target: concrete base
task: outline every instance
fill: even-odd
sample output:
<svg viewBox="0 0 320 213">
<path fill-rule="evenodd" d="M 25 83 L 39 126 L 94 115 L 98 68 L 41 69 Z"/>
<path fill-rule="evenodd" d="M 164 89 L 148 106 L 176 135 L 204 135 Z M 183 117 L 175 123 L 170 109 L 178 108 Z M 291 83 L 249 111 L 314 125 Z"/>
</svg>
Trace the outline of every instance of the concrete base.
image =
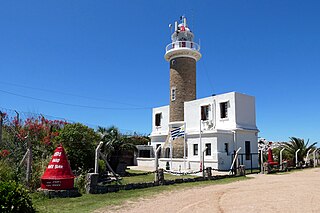
<svg viewBox="0 0 320 213">
<path fill-rule="evenodd" d="M 72 197 L 77 197 L 81 196 L 77 188 L 70 189 L 66 190 L 55 190 L 43 189 L 39 188 L 37 191 L 41 193 L 45 196 L 50 198 L 54 198 L 59 197 L 59 198 Z"/>
</svg>

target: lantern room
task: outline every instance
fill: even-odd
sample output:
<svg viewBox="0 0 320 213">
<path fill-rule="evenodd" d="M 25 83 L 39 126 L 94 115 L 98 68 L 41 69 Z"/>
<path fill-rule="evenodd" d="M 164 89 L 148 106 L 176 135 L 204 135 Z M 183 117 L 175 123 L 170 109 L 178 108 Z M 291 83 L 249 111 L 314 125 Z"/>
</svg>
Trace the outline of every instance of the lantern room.
<svg viewBox="0 0 320 213">
<path fill-rule="evenodd" d="M 172 43 L 168 44 L 166 47 L 165 60 L 169 61 L 174 58 L 179 57 L 190 57 L 198 61 L 201 57 L 200 49 L 200 45 L 196 43 L 193 41 L 194 37 L 194 35 L 187 24 L 187 19 L 183 16 L 179 19 L 181 19 L 181 23 L 175 22 L 174 27 L 174 31 L 171 36 Z M 170 28 L 173 26 L 169 24 Z"/>
</svg>

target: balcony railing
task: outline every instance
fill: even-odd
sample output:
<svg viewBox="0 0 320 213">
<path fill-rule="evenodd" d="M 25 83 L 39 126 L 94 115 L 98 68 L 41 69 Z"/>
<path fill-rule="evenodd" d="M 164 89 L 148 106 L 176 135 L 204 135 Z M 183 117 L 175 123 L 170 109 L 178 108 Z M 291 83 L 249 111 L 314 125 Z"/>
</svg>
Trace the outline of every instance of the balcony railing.
<svg viewBox="0 0 320 213">
<path fill-rule="evenodd" d="M 167 52 L 174 49 L 185 49 L 183 48 L 191 49 L 196 51 L 200 51 L 200 45 L 197 44 L 197 43 L 189 41 L 177 41 L 172 43 L 171 43 L 166 46 L 166 52 Z"/>
</svg>

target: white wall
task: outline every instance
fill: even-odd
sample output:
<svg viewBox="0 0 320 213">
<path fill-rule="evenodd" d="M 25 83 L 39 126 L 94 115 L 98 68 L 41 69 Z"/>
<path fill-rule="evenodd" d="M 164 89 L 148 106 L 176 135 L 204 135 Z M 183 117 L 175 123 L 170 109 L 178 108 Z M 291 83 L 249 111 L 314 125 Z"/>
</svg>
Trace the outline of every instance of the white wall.
<svg viewBox="0 0 320 213">
<path fill-rule="evenodd" d="M 169 106 L 162 106 L 164 107 L 153 108 L 152 115 L 152 131 L 150 135 L 150 137 L 154 136 L 167 135 L 169 130 Z M 162 117 L 161 118 L 161 126 L 155 126 L 155 115 L 159 113 L 161 113 Z"/>
<path fill-rule="evenodd" d="M 184 119 L 186 123 L 186 136 L 189 167 L 198 168 L 199 166 L 201 148 L 204 149 L 206 143 L 211 143 L 211 156 L 205 156 L 205 161 L 211 162 L 209 164 L 221 170 L 229 170 L 231 163 L 231 157 L 234 150 L 241 146 L 242 148 L 241 153 L 245 153 L 245 141 L 250 141 L 251 149 L 251 153 L 258 153 L 257 140 L 258 140 L 257 133 L 255 109 L 255 101 L 254 97 L 234 92 L 227 93 L 218 95 L 187 102 L 184 103 L 185 112 L 184 115 Z M 157 144 L 162 144 L 166 141 L 169 130 L 169 106 L 164 106 L 162 107 L 154 108 L 152 115 L 152 123 L 151 144 L 155 148 Z M 199 134 L 200 130 L 201 106 L 205 105 L 209 105 L 209 120 L 201 123 L 202 137 L 202 147 L 200 144 Z M 228 101 L 228 117 L 222 119 L 220 116 L 220 103 Z M 161 124 L 160 128 L 155 126 L 155 115 L 158 113 L 162 113 Z M 193 156 L 193 144 L 198 144 L 199 151 L 198 156 Z M 229 153 L 226 153 L 224 149 L 224 143 L 229 143 Z M 253 166 L 256 167 L 258 163 L 258 156 L 254 158 Z M 248 169 L 251 166 L 249 161 L 244 160 L 244 163 Z M 176 166 L 182 165 L 177 162 Z"/>
<path fill-rule="evenodd" d="M 185 109 L 185 120 L 187 124 L 187 132 L 194 133 L 199 132 L 200 128 L 201 110 L 201 106 L 209 105 L 209 120 L 202 122 L 202 130 L 217 129 L 224 129 L 228 130 L 236 128 L 235 103 L 235 92 L 229 92 L 231 93 L 222 94 L 192 101 L 187 102 L 186 101 L 184 105 Z M 220 103 L 228 101 L 228 118 L 221 118 L 220 113 Z"/>
<path fill-rule="evenodd" d="M 238 93 L 235 93 L 235 97 L 236 121 L 237 128 L 252 129 L 257 129 L 256 125 L 256 121 L 255 102 L 255 98 L 252 96 L 250 96 Z"/>
<path fill-rule="evenodd" d="M 257 133 L 254 131 L 243 131 L 239 130 L 237 131 L 236 132 L 236 149 L 239 147 L 241 147 L 240 153 L 244 154 L 245 152 L 245 141 L 250 141 L 250 145 L 251 153 L 258 153 L 258 140 Z M 253 167 L 258 167 L 258 154 L 254 154 L 256 155 L 253 155 Z M 249 160 L 245 160 L 245 155 L 243 158 L 243 164 L 247 167 L 245 168 L 250 168 L 251 164 L 250 166 L 251 161 Z"/>
</svg>

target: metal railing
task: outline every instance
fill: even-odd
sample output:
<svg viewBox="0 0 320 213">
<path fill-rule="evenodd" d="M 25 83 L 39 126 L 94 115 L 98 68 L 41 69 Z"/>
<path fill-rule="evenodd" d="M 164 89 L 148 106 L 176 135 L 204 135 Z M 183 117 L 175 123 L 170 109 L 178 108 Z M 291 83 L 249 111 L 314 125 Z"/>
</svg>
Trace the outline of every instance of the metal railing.
<svg viewBox="0 0 320 213">
<path fill-rule="evenodd" d="M 197 51 L 200 51 L 200 45 L 194 42 L 188 41 L 176 41 L 171 43 L 166 46 L 166 52 L 167 52 L 173 49 L 181 49 L 185 48 L 190 49 Z"/>
</svg>

